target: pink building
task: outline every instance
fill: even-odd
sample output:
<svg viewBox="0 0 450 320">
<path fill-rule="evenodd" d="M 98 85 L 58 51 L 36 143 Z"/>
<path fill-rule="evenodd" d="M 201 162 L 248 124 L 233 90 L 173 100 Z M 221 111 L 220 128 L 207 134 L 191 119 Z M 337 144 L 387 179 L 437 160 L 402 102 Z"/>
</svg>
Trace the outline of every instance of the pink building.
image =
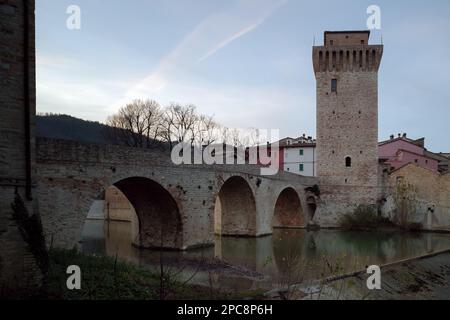
<svg viewBox="0 0 450 320">
<path fill-rule="evenodd" d="M 414 163 L 421 167 L 437 172 L 439 167 L 439 161 L 437 155 L 426 150 L 424 146 L 425 139 L 424 138 L 416 140 L 409 139 L 405 133 L 397 138 L 391 135 L 391 139 L 379 143 L 379 158 L 389 164 L 393 169 L 397 169 L 409 163 Z"/>
</svg>

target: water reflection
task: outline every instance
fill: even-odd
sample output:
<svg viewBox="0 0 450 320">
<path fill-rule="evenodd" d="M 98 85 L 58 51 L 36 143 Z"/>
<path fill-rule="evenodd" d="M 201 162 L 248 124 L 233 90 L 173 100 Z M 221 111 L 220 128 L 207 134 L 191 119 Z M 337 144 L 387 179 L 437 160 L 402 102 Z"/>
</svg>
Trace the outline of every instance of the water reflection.
<svg viewBox="0 0 450 320">
<path fill-rule="evenodd" d="M 320 278 L 335 273 L 341 273 L 359 270 L 368 265 L 388 263 L 450 248 L 450 235 L 426 233 L 417 234 L 385 232 L 348 232 L 332 230 L 324 230 L 309 232 L 302 230 L 275 230 L 273 236 L 255 239 L 251 238 L 217 238 L 215 246 L 186 252 L 163 252 L 164 265 L 174 268 L 185 268 L 183 272 L 188 278 L 196 271 L 195 282 L 230 289 L 254 289 L 260 287 L 269 288 L 281 284 L 288 279 L 290 283 Z M 83 251 L 87 253 L 104 254 L 115 256 L 138 265 L 153 268 L 157 267 L 161 256 L 159 252 L 148 250 L 141 250 L 132 246 L 131 241 L 132 236 L 130 222 L 108 222 L 87 220 L 83 232 Z"/>
</svg>

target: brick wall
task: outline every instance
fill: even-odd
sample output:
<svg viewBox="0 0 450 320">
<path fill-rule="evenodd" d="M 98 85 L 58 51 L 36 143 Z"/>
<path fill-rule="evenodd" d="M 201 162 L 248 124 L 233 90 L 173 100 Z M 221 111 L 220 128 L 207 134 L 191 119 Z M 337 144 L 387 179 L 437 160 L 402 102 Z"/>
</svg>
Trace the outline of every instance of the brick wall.
<svg viewBox="0 0 450 320">
<path fill-rule="evenodd" d="M 15 222 L 12 218 L 12 204 L 16 189 L 25 203 L 29 214 L 36 214 L 35 203 L 27 198 L 27 164 L 33 168 L 34 160 L 34 147 L 35 81 L 34 8 L 34 1 L 27 1 L 28 15 L 25 14 L 24 1 L 12 0 L 1 0 L 0 6 L 0 148 L 0 286 L 11 286 L 15 288 L 24 286 L 39 285 L 41 278 L 40 271 L 27 245 L 24 241 Z M 29 114 L 30 122 L 27 124 L 26 107 L 27 100 L 29 104 Z M 30 179 L 30 187 L 34 184 L 34 174 L 31 170 Z M 30 156 L 27 162 L 27 145 L 28 143 Z M 27 132 L 29 128 L 31 140 L 27 139 Z M 25 74 L 29 77 L 26 83 Z M 28 25 L 24 25 L 26 18 Z M 29 41 L 25 43 L 26 36 Z M 26 92 L 28 87 L 28 97 Z"/>
<path fill-rule="evenodd" d="M 307 193 L 304 189 L 317 183 L 316 179 L 282 172 L 275 176 L 260 176 L 260 167 L 248 165 L 222 166 L 187 165 L 177 166 L 172 164 L 167 154 L 144 150 L 115 146 L 86 145 L 71 141 L 44 139 L 37 139 L 37 158 L 40 210 L 48 240 L 52 238 L 56 246 L 69 247 L 76 245 L 80 238 L 82 226 L 93 200 L 102 200 L 106 189 L 115 184 L 124 193 L 133 205 L 139 218 L 139 223 L 142 230 L 156 221 L 151 219 L 145 222 L 141 219 L 148 219 L 151 215 L 144 214 L 147 206 L 156 204 L 151 192 L 146 192 L 144 186 L 132 192 L 134 183 L 129 184 L 129 191 L 120 183 L 134 177 L 140 177 L 156 183 L 169 193 L 176 204 L 181 224 L 176 247 L 182 249 L 213 243 L 214 229 L 214 213 L 219 192 L 229 179 L 240 176 L 244 182 L 241 191 L 250 190 L 253 195 L 254 203 L 246 197 L 244 192 L 234 194 L 242 197 L 229 197 L 232 208 L 221 214 L 236 215 L 231 217 L 232 222 L 242 212 L 233 208 L 241 208 L 244 202 L 255 206 L 255 210 L 247 211 L 247 215 L 255 214 L 251 218 L 253 222 L 245 232 L 250 236 L 259 236 L 272 233 L 272 224 L 276 200 L 284 189 L 291 188 L 297 192 L 305 211 L 309 210 L 306 204 Z M 141 237 L 141 246 L 152 246 L 150 239 Z M 239 230 L 239 235 L 243 235 L 243 230 Z"/>
<path fill-rule="evenodd" d="M 425 168 L 420 167 L 414 164 L 409 164 L 391 173 L 388 180 L 389 192 L 388 200 L 383 208 L 384 214 L 390 217 L 394 217 L 396 206 L 394 199 L 394 195 L 398 179 L 402 179 L 407 183 L 414 187 L 416 195 L 415 200 L 415 210 L 408 217 L 409 223 L 418 223 L 422 225 L 425 230 L 446 230 L 450 231 L 450 173 L 445 174 L 441 174 Z"/>
<path fill-rule="evenodd" d="M 323 226 L 336 226 L 339 216 L 350 211 L 359 204 L 376 204 L 379 192 L 378 183 L 378 71 L 384 47 L 377 45 L 362 45 L 360 40 L 368 35 L 362 33 L 330 34 L 329 39 L 334 39 L 334 44 L 327 43 L 323 46 L 313 47 L 313 62 L 317 86 L 317 173 L 322 192 L 322 204 L 317 216 L 317 221 Z M 332 90 L 332 80 L 336 80 L 336 90 Z M 351 166 L 347 167 L 346 158 L 351 158 Z"/>
</svg>

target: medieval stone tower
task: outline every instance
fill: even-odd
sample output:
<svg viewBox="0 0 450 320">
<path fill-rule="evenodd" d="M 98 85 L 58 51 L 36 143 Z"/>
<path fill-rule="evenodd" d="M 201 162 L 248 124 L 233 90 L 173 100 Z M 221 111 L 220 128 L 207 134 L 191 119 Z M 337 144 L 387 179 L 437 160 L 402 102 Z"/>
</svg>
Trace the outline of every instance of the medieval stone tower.
<svg viewBox="0 0 450 320">
<path fill-rule="evenodd" d="M 345 211 L 358 204 L 375 204 L 377 199 L 378 173 L 378 72 L 383 52 L 383 45 L 369 45 L 370 31 L 339 31 L 324 33 L 324 46 L 313 46 L 313 63 L 317 86 L 317 158 L 318 164 L 317 171 L 324 199 L 331 211 Z M 338 217 L 330 212 L 331 220 L 324 223 L 335 224 Z"/>
</svg>

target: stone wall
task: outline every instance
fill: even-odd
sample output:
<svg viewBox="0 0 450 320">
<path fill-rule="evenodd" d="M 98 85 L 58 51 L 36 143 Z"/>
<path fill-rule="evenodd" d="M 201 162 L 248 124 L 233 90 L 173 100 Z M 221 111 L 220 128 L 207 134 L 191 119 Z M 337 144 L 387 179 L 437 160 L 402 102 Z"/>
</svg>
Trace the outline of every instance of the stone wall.
<svg viewBox="0 0 450 320">
<path fill-rule="evenodd" d="M 135 214 L 134 209 L 130 202 L 124 194 L 116 187 L 112 186 L 106 190 L 105 199 L 104 212 L 104 216 L 107 220 L 131 222 Z"/>
<path fill-rule="evenodd" d="M 243 188 L 237 191 L 234 197 L 225 197 L 221 199 L 232 204 L 220 213 L 232 221 L 242 216 L 242 210 L 235 209 L 242 207 L 243 198 L 249 189 L 255 201 L 248 203 L 256 209 L 247 212 L 249 221 L 253 221 L 252 226 L 244 230 L 240 229 L 237 235 L 258 236 L 271 234 L 275 204 L 282 191 L 287 188 L 291 188 L 297 192 L 305 212 L 309 210 L 306 201 L 308 194 L 304 189 L 317 184 L 316 179 L 282 172 L 274 176 L 260 176 L 260 167 L 248 165 L 215 166 L 197 165 L 174 166 L 167 154 L 152 150 L 142 150 L 117 146 L 86 145 L 71 141 L 44 139 L 37 139 L 37 160 L 39 187 L 40 211 L 48 240 L 53 239 L 54 245 L 62 247 L 72 247 L 80 241 L 81 229 L 92 201 L 103 199 L 106 189 L 113 185 L 119 188 L 131 202 L 137 214 L 141 231 L 139 244 L 146 247 L 153 247 L 158 239 L 152 239 L 152 234 L 157 234 L 156 230 L 150 230 L 161 217 L 155 216 L 152 212 L 165 211 L 175 218 L 170 221 L 177 224 L 173 232 L 180 235 L 165 244 L 176 249 L 186 249 L 201 245 L 213 244 L 216 201 L 224 185 L 232 179 L 240 178 L 245 182 L 238 185 Z M 163 206 L 155 192 L 165 197 L 165 190 L 177 206 Z"/>
<path fill-rule="evenodd" d="M 389 176 L 388 184 L 389 192 L 386 203 L 383 208 L 384 214 L 391 218 L 395 218 L 397 204 L 395 200 L 396 185 L 401 181 L 412 186 L 411 190 L 413 190 L 414 196 L 413 210 L 408 214 L 408 222 L 421 224 L 424 229 L 429 230 L 445 230 L 450 231 L 450 173 L 444 174 L 440 174 L 428 169 L 423 168 L 413 164 L 409 164 L 401 168 L 392 172 Z"/>
<path fill-rule="evenodd" d="M 0 288 L 7 286 L 15 289 L 40 284 L 42 276 L 41 272 L 13 217 L 12 206 L 16 191 L 24 202 L 29 215 L 37 214 L 36 203 L 31 200 L 35 183 L 35 176 L 32 170 L 34 162 L 34 139 L 35 87 L 34 1 L 2 0 L 0 6 L 0 154 Z"/>
<path fill-rule="evenodd" d="M 323 46 L 313 47 L 313 63 L 316 80 L 317 102 L 317 173 L 321 190 L 321 203 L 316 220 L 322 226 L 332 227 L 337 225 L 340 216 L 353 210 L 359 204 L 375 204 L 378 199 L 379 190 L 378 181 L 378 72 L 383 52 L 383 46 L 362 44 L 360 40 L 367 38 L 368 33 L 341 33 L 328 35 L 329 41 Z M 347 157 L 351 163 L 347 166 Z M 335 80 L 336 86 L 331 85 Z"/>
</svg>

